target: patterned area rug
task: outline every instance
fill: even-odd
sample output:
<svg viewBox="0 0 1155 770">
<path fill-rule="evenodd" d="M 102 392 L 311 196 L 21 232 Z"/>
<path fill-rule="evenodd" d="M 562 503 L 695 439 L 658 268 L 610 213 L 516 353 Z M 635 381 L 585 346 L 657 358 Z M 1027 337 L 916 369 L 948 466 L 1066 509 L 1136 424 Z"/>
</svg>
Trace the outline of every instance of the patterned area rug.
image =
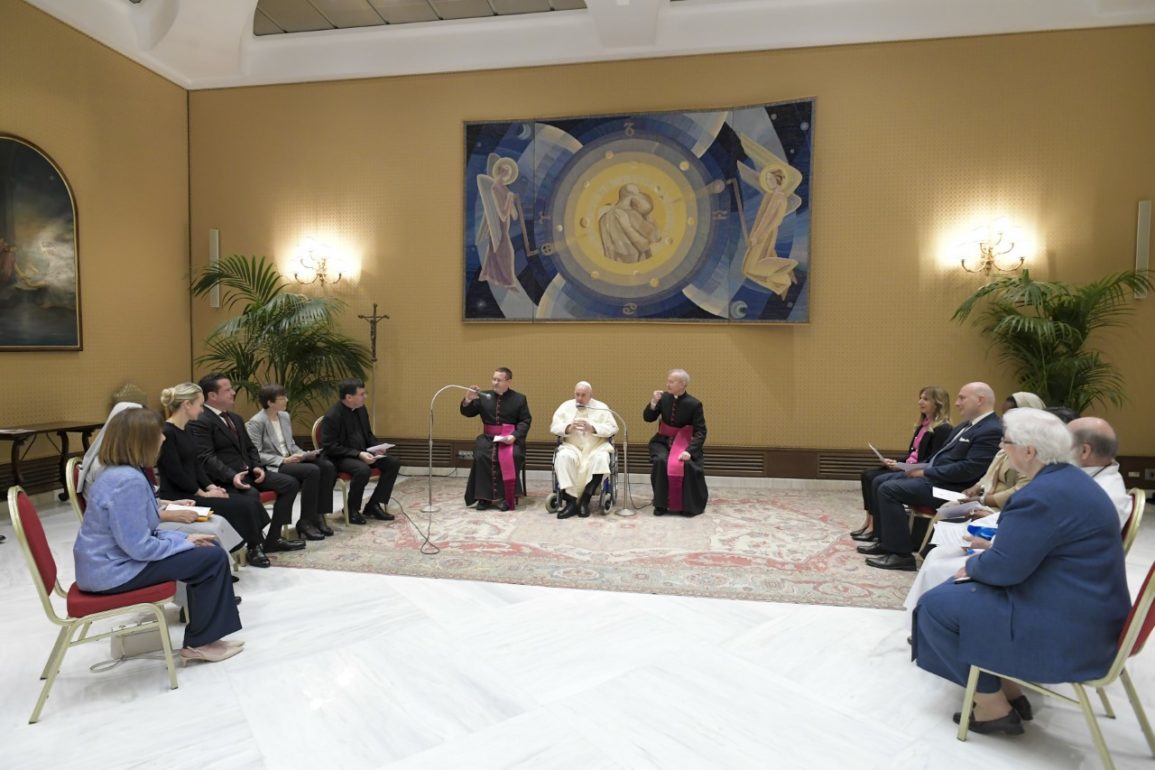
<svg viewBox="0 0 1155 770">
<path fill-rule="evenodd" d="M 712 489 L 708 511 L 696 518 L 654 517 L 649 507 L 629 518 L 612 514 L 559 520 L 545 509 L 549 481 L 529 482 L 530 497 L 513 512 L 467 510 L 462 499 L 463 478 L 434 479 L 434 502 L 442 509 L 432 515 L 431 541 L 441 552 L 431 556 L 419 552 L 423 538 L 403 515 L 394 524 L 372 521 L 367 526 L 344 526 L 334 520 L 335 536 L 299 552 L 273 556 L 278 566 L 579 588 L 844 606 L 900 608 L 914 574 L 868 568 L 847 532 L 861 523 L 861 498 L 857 491 L 797 491 L 734 488 Z M 397 502 L 424 531 L 429 518 L 419 510 L 427 501 L 427 481 L 413 478 L 397 484 L 389 511 L 397 513 Z M 649 499 L 649 489 L 633 486 L 638 504 Z"/>
</svg>

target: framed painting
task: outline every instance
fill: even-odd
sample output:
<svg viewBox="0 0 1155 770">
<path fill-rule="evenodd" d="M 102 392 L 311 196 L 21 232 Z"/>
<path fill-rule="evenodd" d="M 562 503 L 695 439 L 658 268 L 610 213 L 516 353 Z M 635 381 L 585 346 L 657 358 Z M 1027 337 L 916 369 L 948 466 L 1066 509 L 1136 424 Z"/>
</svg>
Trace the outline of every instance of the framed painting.
<svg viewBox="0 0 1155 770">
<path fill-rule="evenodd" d="M 78 350 L 82 348 L 77 241 L 77 214 L 71 188 L 58 166 L 37 146 L 16 136 L 0 133 L 0 351 Z"/>
<path fill-rule="evenodd" d="M 468 321 L 662 321 L 742 323 L 808 323 L 814 99 L 732 109 L 472 123 L 465 124 L 464 319 Z"/>
</svg>

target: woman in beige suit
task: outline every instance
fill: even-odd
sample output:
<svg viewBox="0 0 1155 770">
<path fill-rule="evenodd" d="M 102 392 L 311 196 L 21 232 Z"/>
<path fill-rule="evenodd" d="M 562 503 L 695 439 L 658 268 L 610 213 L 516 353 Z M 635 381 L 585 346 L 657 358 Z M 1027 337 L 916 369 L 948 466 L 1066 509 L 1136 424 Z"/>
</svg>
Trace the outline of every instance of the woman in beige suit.
<svg viewBox="0 0 1155 770">
<path fill-rule="evenodd" d="M 246 423 L 248 434 L 264 465 L 268 468 L 293 477 L 299 482 L 301 513 L 297 528 L 300 534 L 309 540 L 321 540 L 334 534 L 325 519 L 325 515 L 333 512 L 333 493 L 337 473 L 332 462 L 315 451 L 307 452 L 296 444 L 293 437 L 291 418 L 285 410 L 288 402 L 285 388 L 278 384 L 268 384 L 258 390 L 258 401 L 263 408 Z"/>
</svg>

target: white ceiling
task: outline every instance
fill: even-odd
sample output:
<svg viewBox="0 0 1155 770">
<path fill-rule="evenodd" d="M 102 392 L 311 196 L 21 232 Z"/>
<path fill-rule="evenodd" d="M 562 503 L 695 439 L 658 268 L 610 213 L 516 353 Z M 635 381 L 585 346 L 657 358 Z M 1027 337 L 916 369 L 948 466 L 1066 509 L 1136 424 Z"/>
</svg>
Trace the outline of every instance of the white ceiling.
<svg viewBox="0 0 1155 770">
<path fill-rule="evenodd" d="M 25 1 L 187 89 L 195 89 L 487 69 L 709 53 L 1155 23 L 1155 0 L 679 0 L 586 0 L 587 9 L 256 36 L 253 31 L 256 0 L 28 0 Z"/>
</svg>

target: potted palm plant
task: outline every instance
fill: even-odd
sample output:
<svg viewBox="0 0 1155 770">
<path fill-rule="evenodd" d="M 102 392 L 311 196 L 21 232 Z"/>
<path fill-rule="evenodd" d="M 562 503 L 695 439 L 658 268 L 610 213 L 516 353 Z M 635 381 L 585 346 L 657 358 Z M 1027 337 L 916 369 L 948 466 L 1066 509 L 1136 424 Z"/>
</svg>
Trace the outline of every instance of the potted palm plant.
<svg viewBox="0 0 1155 770">
<path fill-rule="evenodd" d="M 336 395 L 336 382 L 348 377 L 364 378 L 370 363 L 369 349 L 337 330 L 335 317 L 345 304 L 332 297 L 313 297 L 288 291 L 289 285 L 280 272 L 263 257 L 233 255 L 201 269 L 194 277 L 190 288 L 194 298 L 205 295 L 218 285 L 222 288 L 221 306 L 241 311 L 215 328 L 205 342 L 207 352 L 197 358 L 197 363 L 227 375 L 237 389 L 245 392 L 253 403 L 261 385 L 276 381 L 285 387 L 289 400 L 314 413 Z"/>
<path fill-rule="evenodd" d="M 1126 400 L 1122 377 L 1116 367 L 1090 346 L 1091 337 L 1100 330 L 1121 326 L 1132 311 L 1132 292 L 1152 290 L 1152 280 L 1147 272 L 1127 272 L 1114 274 L 1081 286 L 1058 282 L 1035 281 L 1025 269 L 1021 275 L 999 278 L 978 289 L 957 308 L 952 318 L 962 323 L 977 311 L 974 322 L 997 350 L 1004 361 L 1013 366 L 1016 380 L 1024 390 L 1038 394 L 1049 405 L 1063 405 L 1082 413 L 1097 402 L 1121 406 Z"/>
</svg>

